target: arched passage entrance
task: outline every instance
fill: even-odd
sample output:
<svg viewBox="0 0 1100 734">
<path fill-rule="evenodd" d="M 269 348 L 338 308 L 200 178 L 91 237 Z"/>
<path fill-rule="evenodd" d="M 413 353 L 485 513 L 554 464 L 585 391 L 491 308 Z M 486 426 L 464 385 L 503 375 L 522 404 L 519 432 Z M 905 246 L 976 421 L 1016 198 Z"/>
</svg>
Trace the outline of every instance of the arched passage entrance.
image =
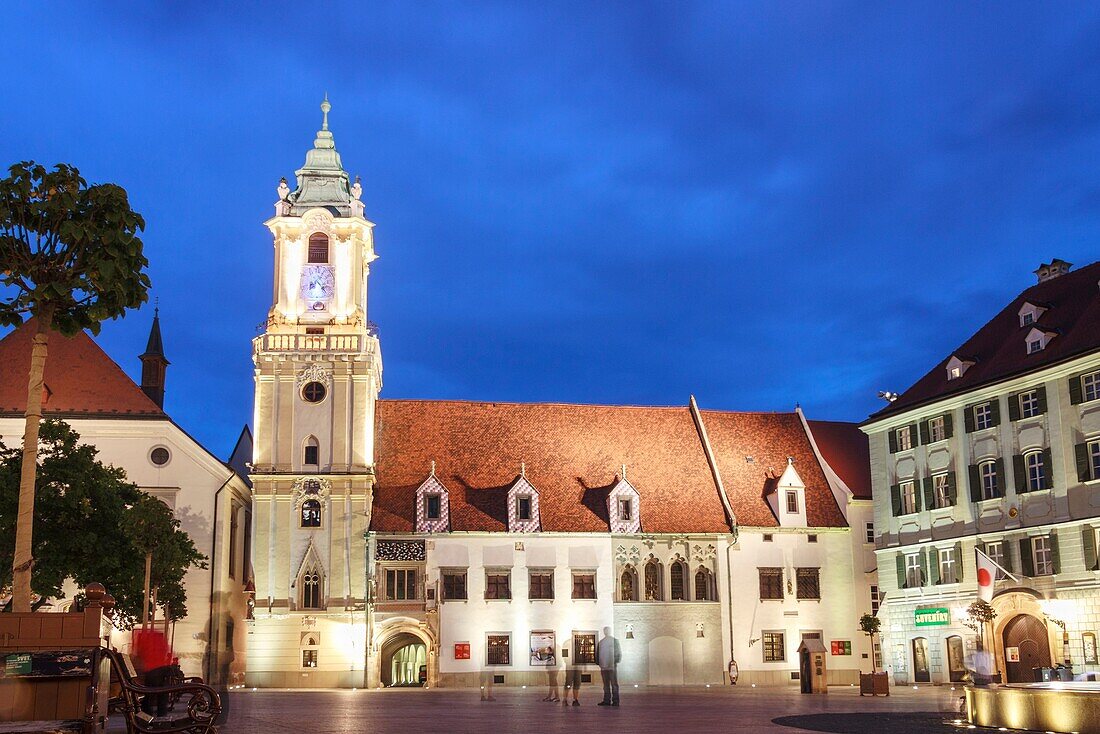
<svg viewBox="0 0 1100 734">
<path fill-rule="evenodd" d="M 428 681 L 427 664 L 427 646 L 421 638 L 408 632 L 401 632 L 392 636 L 382 645 L 380 657 L 382 686 L 388 687 L 421 686 Z"/>
<path fill-rule="evenodd" d="M 1007 622 L 1002 632 L 1002 636 L 1007 683 L 1034 682 L 1034 677 L 1032 669 L 1036 667 L 1049 667 L 1051 663 L 1049 637 L 1046 625 L 1037 618 L 1029 614 L 1020 614 Z M 1011 660 L 1016 656 L 1012 649 L 1018 650 L 1018 661 Z"/>
</svg>

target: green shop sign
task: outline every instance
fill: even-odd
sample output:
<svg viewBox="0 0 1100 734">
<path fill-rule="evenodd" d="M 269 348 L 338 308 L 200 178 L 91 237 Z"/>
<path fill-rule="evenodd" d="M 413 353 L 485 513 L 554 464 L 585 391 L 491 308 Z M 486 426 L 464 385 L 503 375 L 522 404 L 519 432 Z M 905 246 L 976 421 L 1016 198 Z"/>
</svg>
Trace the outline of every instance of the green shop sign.
<svg viewBox="0 0 1100 734">
<path fill-rule="evenodd" d="M 927 608 L 915 610 L 915 625 L 918 627 L 943 626 L 951 624 L 951 616 L 948 608 Z"/>
</svg>

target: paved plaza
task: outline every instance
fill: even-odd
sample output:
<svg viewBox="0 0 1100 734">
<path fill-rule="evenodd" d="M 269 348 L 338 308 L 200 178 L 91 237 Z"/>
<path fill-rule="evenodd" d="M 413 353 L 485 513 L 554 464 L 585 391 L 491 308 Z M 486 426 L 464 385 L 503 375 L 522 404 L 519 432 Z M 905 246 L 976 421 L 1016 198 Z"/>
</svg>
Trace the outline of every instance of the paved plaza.
<svg viewBox="0 0 1100 734">
<path fill-rule="evenodd" d="M 482 732 L 527 734 L 569 732 L 658 732 L 662 734 L 687 734 L 691 732 L 720 732 L 738 729 L 792 733 L 808 731 L 889 734 L 960 731 L 950 710 L 955 694 L 946 688 L 898 689 L 888 698 L 860 698 L 854 688 L 833 688 L 828 695 L 803 695 L 789 688 L 634 689 L 624 694 L 621 708 L 598 707 L 599 689 L 584 690 L 579 708 L 541 701 L 543 690 L 497 688 L 494 701 L 480 702 L 477 690 L 289 691 L 240 691 L 229 696 L 230 721 L 222 730 L 236 734 L 281 734 L 285 732 L 308 732 L 315 734 L 407 733 L 421 731 L 456 733 Z"/>
</svg>

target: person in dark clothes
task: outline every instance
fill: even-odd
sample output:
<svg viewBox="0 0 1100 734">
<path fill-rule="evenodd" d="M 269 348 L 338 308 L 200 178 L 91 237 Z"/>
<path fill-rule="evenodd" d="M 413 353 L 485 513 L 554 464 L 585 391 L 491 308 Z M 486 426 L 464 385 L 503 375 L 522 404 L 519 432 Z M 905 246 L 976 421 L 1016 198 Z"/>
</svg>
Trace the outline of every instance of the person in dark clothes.
<svg viewBox="0 0 1100 734">
<path fill-rule="evenodd" d="M 620 706 L 619 687 L 617 676 L 617 668 L 622 656 L 619 641 L 611 635 L 611 628 L 606 626 L 603 630 L 604 637 L 600 639 L 597 645 L 597 661 L 599 665 L 603 682 L 604 698 L 598 705 L 605 706 Z"/>
<path fill-rule="evenodd" d="M 169 684 L 173 669 L 173 657 L 163 632 L 156 629 L 134 630 L 133 637 L 134 656 L 143 672 L 144 685 L 151 687 L 161 687 Z M 165 693 L 144 695 L 141 706 L 143 712 L 150 716 L 165 717 L 168 712 L 169 695 Z"/>
</svg>

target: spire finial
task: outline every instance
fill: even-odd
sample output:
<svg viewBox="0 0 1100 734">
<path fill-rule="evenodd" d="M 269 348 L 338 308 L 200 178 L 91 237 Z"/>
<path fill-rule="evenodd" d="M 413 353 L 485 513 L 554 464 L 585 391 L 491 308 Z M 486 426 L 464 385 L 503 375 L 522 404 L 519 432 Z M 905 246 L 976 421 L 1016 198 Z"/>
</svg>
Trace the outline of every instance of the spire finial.
<svg viewBox="0 0 1100 734">
<path fill-rule="evenodd" d="M 521 462 L 521 477 L 525 477 L 526 475 L 525 462 Z"/>
<path fill-rule="evenodd" d="M 626 465 L 624 462 L 621 466 L 621 479 L 625 481 L 627 477 L 627 470 Z"/>
<path fill-rule="evenodd" d="M 435 460 L 431 460 L 431 470 L 430 474 L 431 476 L 435 476 L 436 470 L 436 464 Z"/>
<path fill-rule="evenodd" d="M 154 298 L 154 319 L 157 319 L 159 316 L 159 296 Z"/>
<path fill-rule="evenodd" d="M 328 123 L 327 116 L 331 108 L 331 105 L 328 100 L 327 91 L 326 91 L 323 102 L 321 103 L 320 107 L 323 113 L 323 121 L 322 130 L 327 131 L 328 129 Z"/>
</svg>

